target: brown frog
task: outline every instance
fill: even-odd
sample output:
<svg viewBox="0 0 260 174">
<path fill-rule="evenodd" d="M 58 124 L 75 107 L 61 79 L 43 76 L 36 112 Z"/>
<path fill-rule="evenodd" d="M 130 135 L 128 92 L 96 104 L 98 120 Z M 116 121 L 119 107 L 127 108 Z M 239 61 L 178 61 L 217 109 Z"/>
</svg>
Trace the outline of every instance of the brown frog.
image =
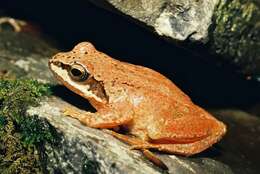
<svg viewBox="0 0 260 174">
<path fill-rule="evenodd" d="M 153 149 L 170 153 L 188 156 L 201 152 L 220 140 L 226 132 L 226 126 L 215 118 L 209 113 L 200 107 L 194 104 L 188 96 L 183 92 L 172 82 L 164 76 L 154 70 L 144 67 L 123 62 L 116 60 L 101 52 L 97 51 L 91 43 L 87 42 L 82 42 L 76 46 L 72 51 L 56 54 L 49 62 L 49 67 L 57 79 L 69 89 L 79 95 L 87 99 L 96 110 L 95 113 L 79 111 L 67 107 L 66 114 L 77 119 L 82 123 L 90 127 L 97 128 L 114 128 L 126 130 L 127 134 L 122 134 L 112 131 L 108 132 L 123 141 L 131 145 L 133 149 L 139 149 L 155 163 L 162 166 L 163 164 L 157 159 L 153 155 L 148 149 Z"/>
</svg>

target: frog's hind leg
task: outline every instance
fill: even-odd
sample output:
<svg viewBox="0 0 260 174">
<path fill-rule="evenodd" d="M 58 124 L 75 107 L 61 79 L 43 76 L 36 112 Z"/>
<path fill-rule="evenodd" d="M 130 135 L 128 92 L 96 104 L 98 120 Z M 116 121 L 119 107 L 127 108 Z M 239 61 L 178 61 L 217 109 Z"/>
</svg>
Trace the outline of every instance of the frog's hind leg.
<svg viewBox="0 0 260 174">
<path fill-rule="evenodd" d="M 163 124 L 153 124 L 149 125 L 148 130 L 149 144 L 138 145 L 134 145 L 135 147 L 140 146 L 136 149 L 141 149 L 145 148 L 152 149 L 157 149 L 160 151 L 188 156 L 198 153 L 206 149 L 211 146 L 222 138 L 226 131 L 226 126 L 221 122 L 217 120 L 205 111 L 200 109 L 195 112 L 188 115 L 184 115 L 174 120 L 172 117 L 164 117 Z"/>
<path fill-rule="evenodd" d="M 108 129 L 104 129 L 103 131 L 111 135 L 124 142 L 130 145 L 135 145 L 144 144 L 145 142 L 138 138 L 133 137 L 124 135 Z"/>
<path fill-rule="evenodd" d="M 130 137 L 122 134 L 120 134 L 111 130 L 106 129 L 104 130 L 107 134 L 108 133 L 120 140 L 130 145 L 137 145 L 149 144 L 139 139 L 134 137 Z M 152 162 L 156 165 L 165 170 L 168 170 L 168 167 L 153 153 L 147 149 L 143 148 L 144 149 L 140 149 L 145 156 Z"/>
<path fill-rule="evenodd" d="M 188 156 L 196 154 L 204 150 L 212 145 L 213 144 L 208 143 L 208 140 L 206 139 L 196 142 L 187 144 L 144 144 L 134 145 L 133 144 L 132 149 L 145 149 L 143 148 L 150 149 L 154 149 L 172 154 L 176 154 L 181 155 Z"/>
<path fill-rule="evenodd" d="M 206 149 L 211 146 L 215 143 L 219 141 L 222 137 L 223 135 L 226 131 L 225 125 L 219 122 L 215 127 L 212 132 L 209 136 L 204 138 L 197 141 L 192 142 L 188 142 L 182 143 L 184 142 L 178 142 L 166 143 L 162 141 L 162 142 L 155 140 L 148 144 L 148 143 L 141 144 L 137 145 L 132 145 L 133 149 L 145 149 L 143 148 L 150 149 L 157 149 L 157 150 L 173 154 L 177 154 L 187 156 L 193 155 L 198 153 Z M 218 131 L 218 129 L 220 129 L 223 131 Z"/>
</svg>

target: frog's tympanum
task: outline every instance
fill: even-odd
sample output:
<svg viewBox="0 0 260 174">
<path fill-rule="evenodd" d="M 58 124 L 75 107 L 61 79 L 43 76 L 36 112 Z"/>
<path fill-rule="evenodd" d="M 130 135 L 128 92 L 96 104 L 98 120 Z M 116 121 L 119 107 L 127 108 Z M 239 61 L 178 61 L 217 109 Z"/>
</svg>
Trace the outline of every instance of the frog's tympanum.
<svg viewBox="0 0 260 174">
<path fill-rule="evenodd" d="M 149 149 L 153 149 L 164 152 L 189 156 L 200 152 L 211 146 L 222 138 L 226 131 L 226 126 L 200 107 L 194 104 L 188 96 L 183 92 L 172 82 L 164 76 L 157 72 L 148 68 L 123 62 L 116 60 L 101 52 L 97 51 L 91 43 L 84 42 L 77 45 L 72 51 L 56 54 L 49 62 L 50 69 L 58 80 L 72 91 L 88 100 L 92 106 L 96 109 L 96 113 L 78 111 L 68 108 L 66 110 L 66 114 L 77 119 L 82 123 L 90 127 L 118 130 L 122 128 L 128 133 L 122 134 L 112 131 L 108 131 L 113 135 L 123 141 L 131 145 L 133 149 L 140 149 L 156 163 L 156 159 L 151 156 Z"/>
</svg>

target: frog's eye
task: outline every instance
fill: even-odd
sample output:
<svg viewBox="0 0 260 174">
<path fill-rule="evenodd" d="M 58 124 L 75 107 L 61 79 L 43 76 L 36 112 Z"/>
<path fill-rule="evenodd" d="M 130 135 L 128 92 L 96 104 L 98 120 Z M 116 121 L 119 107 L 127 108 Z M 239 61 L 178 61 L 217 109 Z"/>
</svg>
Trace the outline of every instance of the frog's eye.
<svg viewBox="0 0 260 174">
<path fill-rule="evenodd" d="M 69 70 L 69 74 L 72 79 L 78 81 L 83 81 L 87 79 L 89 75 L 89 74 L 86 68 L 81 65 L 81 64 L 76 63 L 72 65 L 71 66 Z"/>
</svg>

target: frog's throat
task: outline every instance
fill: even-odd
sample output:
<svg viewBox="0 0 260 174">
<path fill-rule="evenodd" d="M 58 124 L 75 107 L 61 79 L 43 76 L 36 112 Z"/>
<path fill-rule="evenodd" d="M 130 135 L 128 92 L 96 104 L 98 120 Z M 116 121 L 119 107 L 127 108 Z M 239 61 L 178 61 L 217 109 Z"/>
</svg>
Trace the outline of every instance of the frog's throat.
<svg viewBox="0 0 260 174">
<path fill-rule="evenodd" d="M 60 82 L 62 82 L 66 87 L 70 89 L 75 89 L 72 91 L 76 93 L 87 99 L 89 98 L 93 98 L 97 101 L 103 103 L 102 97 L 100 97 L 91 91 L 90 87 L 91 86 L 85 83 L 77 82 L 76 82 L 71 79 L 67 70 L 61 67 L 51 63 L 50 66 L 50 68 L 54 74 L 56 78 L 58 78 Z"/>
</svg>

